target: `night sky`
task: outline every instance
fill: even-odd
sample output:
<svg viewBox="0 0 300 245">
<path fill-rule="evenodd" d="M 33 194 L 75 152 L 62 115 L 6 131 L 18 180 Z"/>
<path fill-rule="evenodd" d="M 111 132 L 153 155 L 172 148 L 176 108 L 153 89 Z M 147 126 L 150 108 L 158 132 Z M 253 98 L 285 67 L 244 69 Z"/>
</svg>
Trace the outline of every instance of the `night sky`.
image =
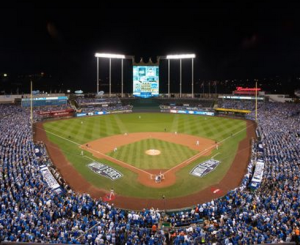
<svg viewBox="0 0 300 245">
<path fill-rule="evenodd" d="M 172 1 L 155 1 L 145 1 L 137 3 L 102 1 L 97 4 L 87 1 L 64 3 L 58 3 L 54 1 L 21 1 L 9 1 L 9 3 L 1 3 L 0 25 L 1 29 L 0 42 L 0 72 L 11 74 L 30 74 L 44 72 L 64 84 L 64 88 L 70 87 L 74 89 L 95 90 L 96 76 L 96 63 L 95 52 L 107 52 L 134 55 L 138 61 L 142 56 L 146 62 L 150 56 L 155 60 L 156 56 L 172 53 L 194 53 L 198 56 L 195 61 L 195 80 L 204 79 L 249 79 L 279 76 L 286 77 L 300 75 L 300 6 L 299 1 L 283 1 L 279 4 L 272 1 L 258 1 L 259 3 L 235 1 L 227 2 L 210 1 L 198 3 L 194 1 L 183 1 L 179 4 Z M 101 73 L 102 80 L 106 80 L 107 74 Z M 107 68 L 107 63 L 103 60 L 102 65 L 106 67 Z M 114 69 L 120 70 L 115 62 Z M 186 63 L 184 69 L 190 69 Z M 118 70 L 113 73 L 118 77 Z M 128 74 L 125 80 L 131 79 Z M 127 63 L 126 68 L 131 68 Z"/>
</svg>

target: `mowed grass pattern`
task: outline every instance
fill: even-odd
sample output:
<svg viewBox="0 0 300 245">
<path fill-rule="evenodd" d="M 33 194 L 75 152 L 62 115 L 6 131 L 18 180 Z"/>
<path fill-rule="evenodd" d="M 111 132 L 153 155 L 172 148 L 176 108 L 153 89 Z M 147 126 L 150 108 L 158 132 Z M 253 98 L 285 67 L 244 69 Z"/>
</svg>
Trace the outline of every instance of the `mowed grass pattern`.
<svg viewBox="0 0 300 245">
<path fill-rule="evenodd" d="M 80 118 L 47 122 L 44 125 L 48 138 L 60 148 L 70 163 L 90 182 L 94 185 L 100 188 L 110 190 L 112 185 L 116 193 L 121 193 L 126 196 L 131 196 L 145 198 L 161 198 L 161 195 L 167 195 L 169 198 L 182 196 L 197 192 L 213 184 L 217 184 L 224 176 L 230 167 L 238 148 L 238 143 L 246 137 L 246 122 L 242 120 L 217 117 L 210 117 L 191 115 L 165 114 L 163 113 L 133 113 L 131 114 L 118 114 Z M 121 134 L 135 132 L 164 132 L 165 128 L 167 132 L 175 132 L 193 135 L 219 141 L 226 139 L 218 150 L 213 150 L 210 156 L 197 159 L 176 173 L 177 179 L 175 184 L 166 188 L 157 189 L 144 186 L 137 181 L 137 174 L 112 162 L 102 159 L 95 158 L 89 152 L 85 152 L 84 156 L 80 156 L 81 149 L 78 146 L 97 139 L 117 134 Z M 92 172 L 87 166 L 92 160 L 104 163 L 118 170 L 123 174 L 122 178 L 115 181 L 111 181 Z M 215 155 L 214 159 L 221 160 L 221 164 L 211 173 L 201 178 L 194 177 L 189 174 L 193 167 Z M 164 161 L 158 169 L 167 169 L 169 165 L 168 161 Z M 128 149 L 121 153 L 125 156 L 131 157 Z"/>
<path fill-rule="evenodd" d="M 193 150 L 186 146 L 156 139 L 146 139 L 138 142 L 132 143 L 122 147 L 119 147 L 116 152 L 114 151 L 107 154 L 111 156 L 134 166 L 141 169 L 169 169 L 177 165 L 187 159 L 198 153 L 199 151 Z M 156 149 L 161 151 L 161 155 L 151 156 L 144 152 L 150 149 Z"/>
<path fill-rule="evenodd" d="M 82 144 L 96 139 L 113 135 L 134 132 L 162 132 L 166 129 L 167 132 L 175 132 L 195 135 L 220 141 L 234 133 L 245 128 L 245 121 L 225 118 L 213 117 L 209 117 L 190 115 L 167 114 L 159 113 L 150 113 L 146 114 L 142 113 L 133 113 L 131 114 L 119 114 L 72 119 L 49 122 L 44 124 L 45 129 L 62 137 L 67 138 L 71 137 L 71 139 L 77 143 Z M 142 119 L 138 119 L 140 115 Z"/>
</svg>

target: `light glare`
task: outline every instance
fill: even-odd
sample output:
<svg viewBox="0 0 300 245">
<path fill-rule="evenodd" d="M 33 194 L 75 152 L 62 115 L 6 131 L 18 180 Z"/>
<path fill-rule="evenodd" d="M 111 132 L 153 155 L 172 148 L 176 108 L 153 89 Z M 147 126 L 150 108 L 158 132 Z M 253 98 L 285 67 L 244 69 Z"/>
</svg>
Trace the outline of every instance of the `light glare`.
<svg viewBox="0 0 300 245">
<path fill-rule="evenodd" d="M 166 59 L 189 59 L 194 58 L 197 56 L 194 54 L 179 54 L 175 55 L 168 55 L 167 54 Z"/>
<path fill-rule="evenodd" d="M 97 53 L 96 52 L 95 57 L 106 58 L 112 58 L 121 59 L 125 59 L 125 55 L 117 54 L 101 53 Z"/>
</svg>

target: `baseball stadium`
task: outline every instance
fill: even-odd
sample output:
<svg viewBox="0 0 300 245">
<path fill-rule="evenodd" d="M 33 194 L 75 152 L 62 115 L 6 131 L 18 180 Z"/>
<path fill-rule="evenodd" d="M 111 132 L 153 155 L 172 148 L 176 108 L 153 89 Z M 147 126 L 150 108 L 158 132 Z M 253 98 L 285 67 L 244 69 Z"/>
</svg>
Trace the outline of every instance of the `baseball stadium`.
<svg viewBox="0 0 300 245">
<path fill-rule="evenodd" d="M 80 90 L 73 93 L 41 94 L 32 91 L 27 95 L 0 96 L 1 120 L 0 154 L 1 180 L 0 236 L 2 244 L 66 243 L 71 244 L 246 244 L 279 243 L 296 241 L 295 236 L 300 223 L 299 218 L 300 110 L 299 104 L 279 102 L 278 97 L 264 93 L 256 84 L 252 87 L 238 87 L 229 94 L 194 94 L 193 68 L 194 54 L 160 56 L 157 63 L 135 63 L 131 56 L 97 53 L 97 78 L 99 78 L 99 59 L 132 59 L 132 93 L 123 93 L 123 77 L 120 78 L 121 89 L 113 92 L 110 81 L 108 92 L 99 91 L 99 82 L 96 93 L 84 93 Z M 169 67 L 174 60 L 189 59 L 191 63 L 192 79 L 190 93 L 181 93 L 182 77 L 180 77 L 180 92 L 173 93 L 170 87 L 170 73 L 167 80 L 168 93 L 159 93 L 160 60 L 166 60 Z"/>
<path fill-rule="evenodd" d="M 110 86 L 108 97 L 104 97 L 104 93 L 98 91 L 94 98 L 87 98 L 81 95 L 67 100 L 74 110 L 72 119 L 43 121 L 36 124 L 34 129 L 36 141 L 44 142 L 50 158 L 64 179 L 74 191 L 90 194 L 93 198 L 101 198 L 112 203 L 120 208 L 138 210 L 151 207 L 165 210 L 185 208 L 220 196 L 239 185 L 245 173 L 251 157 L 251 140 L 255 138 L 255 124 L 244 117 L 249 111 L 239 111 L 241 118 L 220 117 L 215 115 L 220 113 L 216 108 L 217 104 L 212 100 L 195 100 L 193 92 L 187 99 L 181 92 L 178 99 L 171 99 L 170 93 L 163 100 L 159 93 L 159 62 L 155 63 L 150 62 L 141 64 L 133 63 L 133 92 L 134 98 L 124 98 L 122 91 L 120 98 L 112 95 Z M 96 58 L 111 58 L 117 55 L 97 54 Z M 194 59 L 195 55 L 181 55 L 185 59 Z M 50 117 L 43 111 L 38 112 L 45 117 Z M 235 172 L 235 178 L 229 175 L 231 171 Z M 159 59 L 170 59 L 160 55 Z M 125 59 L 130 57 L 120 57 L 116 57 Z M 56 113 L 61 115 L 64 111 Z M 97 66 L 97 78 L 99 69 Z"/>
</svg>

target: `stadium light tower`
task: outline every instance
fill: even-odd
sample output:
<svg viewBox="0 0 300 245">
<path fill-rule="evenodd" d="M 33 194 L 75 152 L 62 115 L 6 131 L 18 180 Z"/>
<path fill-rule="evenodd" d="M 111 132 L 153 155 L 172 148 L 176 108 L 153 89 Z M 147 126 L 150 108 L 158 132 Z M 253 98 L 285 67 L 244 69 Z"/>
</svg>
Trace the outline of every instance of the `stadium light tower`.
<svg viewBox="0 0 300 245">
<path fill-rule="evenodd" d="M 168 61 L 168 97 L 170 97 L 170 61 L 171 59 L 175 59 L 180 60 L 180 99 L 182 96 L 182 59 L 191 59 L 192 61 L 192 98 L 194 98 L 194 58 L 197 56 L 194 54 L 177 54 L 173 55 L 167 55 L 166 58 Z"/>
<path fill-rule="evenodd" d="M 126 57 L 125 55 L 119 54 L 101 53 L 96 53 L 95 56 L 97 59 L 97 95 L 99 91 L 99 58 L 108 58 L 109 60 L 109 97 L 111 97 L 111 59 L 121 59 L 121 94 L 122 94 L 121 96 L 123 97 L 123 59 L 127 58 Z"/>
</svg>

